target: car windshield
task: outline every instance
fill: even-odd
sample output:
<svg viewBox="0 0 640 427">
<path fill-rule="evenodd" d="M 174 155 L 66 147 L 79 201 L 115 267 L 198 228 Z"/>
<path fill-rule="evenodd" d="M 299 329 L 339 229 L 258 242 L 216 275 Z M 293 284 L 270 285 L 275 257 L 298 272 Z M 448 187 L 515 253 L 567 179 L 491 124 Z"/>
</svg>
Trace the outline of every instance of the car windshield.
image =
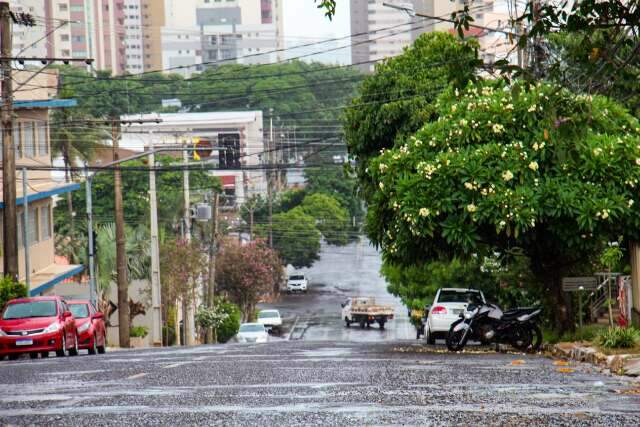
<svg viewBox="0 0 640 427">
<path fill-rule="evenodd" d="M 258 313 L 258 318 L 275 318 L 279 317 L 279 313 L 275 311 L 262 311 Z"/>
<path fill-rule="evenodd" d="M 56 305 L 56 301 L 34 301 L 30 302 L 24 302 L 11 304 L 7 306 L 2 316 L 3 320 L 17 319 L 37 317 L 53 317 L 57 315 Z"/>
<path fill-rule="evenodd" d="M 264 326 L 263 326 L 259 324 L 244 324 L 240 326 L 239 332 L 264 332 Z"/>
<path fill-rule="evenodd" d="M 480 293 L 477 291 L 462 291 L 444 290 L 440 292 L 438 299 L 438 303 L 482 303 L 482 299 Z"/>
<path fill-rule="evenodd" d="M 304 280 L 304 275 L 291 275 L 290 277 L 289 275 L 289 280 Z"/>
<path fill-rule="evenodd" d="M 85 318 L 89 317 L 89 310 L 87 304 L 69 304 L 69 308 L 73 315 L 75 319 L 81 318 Z"/>
</svg>

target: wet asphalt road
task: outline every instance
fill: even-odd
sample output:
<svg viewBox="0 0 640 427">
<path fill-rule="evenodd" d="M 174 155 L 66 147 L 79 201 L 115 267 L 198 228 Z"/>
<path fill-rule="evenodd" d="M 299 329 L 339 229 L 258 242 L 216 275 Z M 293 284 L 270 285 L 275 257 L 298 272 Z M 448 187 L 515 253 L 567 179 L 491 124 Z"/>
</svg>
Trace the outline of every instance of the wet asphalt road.
<svg viewBox="0 0 640 427">
<path fill-rule="evenodd" d="M 313 283 L 308 294 L 285 296 L 274 305 L 288 320 L 283 336 L 263 345 L 225 345 L 110 352 L 105 355 L 0 362 L 0 425 L 94 426 L 105 425 L 283 425 L 323 425 L 330 426 L 371 425 L 575 425 L 640 426 L 640 383 L 595 372 L 588 366 L 559 367 L 546 357 L 474 352 L 450 354 L 441 347 L 427 347 L 415 340 L 415 332 L 398 300 L 387 294 L 384 281 L 379 275 L 380 258 L 364 242 L 341 248 L 325 248 L 321 261 L 306 271 Z M 340 303 L 349 295 L 373 295 L 382 303 L 395 305 L 397 318 L 383 331 L 376 329 L 345 328 L 340 316 Z"/>
<path fill-rule="evenodd" d="M 320 258 L 312 267 L 298 270 L 306 275 L 311 282 L 307 294 L 282 295 L 278 302 L 271 304 L 261 304 L 259 308 L 278 308 L 285 320 L 284 337 L 290 336 L 292 340 L 366 342 L 386 342 L 390 340 L 414 340 L 416 332 L 414 327 L 410 324 L 407 312 L 400 300 L 387 292 L 385 279 L 380 276 L 381 257 L 365 240 L 342 247 L 324 246 Z M 361 330 L 356 324 L 347 329 L 341 317 L 341 304 L 350 296 L 373 296 L 379 304 L 390 305 L 395 308 L 395 319 L 385 324 L 385 330 L 380 330 L 376 324 L 369 329 Z"/>
<path fill-rule="evenodd" d="M 634 384 L 622 379 L 595 373 L 583 366 L 573 367 L 574 372 L 563 373 L 546 357 L 489 353 L 485 354 L 430 352 L 415 344 L 289 341 L 256 345 L 205 346 L 177 349 L 156 349 L 114 352 L 101 356 L 83 355 L 73 358 L 0 362 L 0 424 L 80 426 L 95 425 L 284 425 L 323 425 L 327 426 L 376 425 L 581 425 L 627 426 L 640 425 L 640 395 L 634 394 Z"/>
</svg>

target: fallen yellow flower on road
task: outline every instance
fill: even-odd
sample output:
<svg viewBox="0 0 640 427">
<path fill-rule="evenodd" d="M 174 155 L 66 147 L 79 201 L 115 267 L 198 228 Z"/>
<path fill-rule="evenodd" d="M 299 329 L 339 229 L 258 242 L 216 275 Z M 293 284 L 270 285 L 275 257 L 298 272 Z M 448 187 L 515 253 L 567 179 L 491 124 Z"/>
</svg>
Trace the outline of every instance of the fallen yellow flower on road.
<svg viewBox="0 0 640 427">
<path fill-rule="evenodd" d="M 557 368 L 557 372 L 564 373 L 571 373 L 575 372 L 575 369 L 569 368 Z"/>
<path fill-rule="evenodd" d="M 569 364 L 569 362 L 567 361 L 561 360 L 557 360 L 553 362 L 553 365 L 558 366 L 568 366 Z"/>
<path fill-rule="evenodd" d="M 513 360 L 511 363 L 511 365 L 521 365 L 525 364 L 525 361 L 520 359 L 516 359 L 518 360 Z"/>
</svg>

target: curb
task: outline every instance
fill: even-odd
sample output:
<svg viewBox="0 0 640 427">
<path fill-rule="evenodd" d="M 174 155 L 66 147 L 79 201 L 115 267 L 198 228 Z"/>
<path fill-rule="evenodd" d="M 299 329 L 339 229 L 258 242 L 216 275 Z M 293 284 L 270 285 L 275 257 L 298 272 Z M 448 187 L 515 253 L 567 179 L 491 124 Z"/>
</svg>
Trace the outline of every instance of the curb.
<svg viewBox="0 0 640 427">
<path fill-rule="evenodd" d="M 612 373 L 620 375 L 633 376 L 640 376 L 640 355 L 635 354 L 606 355 L 592 347 L 576 343 L 560 343 L 558 344 L 548 344 L 544 346 L 544 350 L 556 357 L 560 357 L 580 362 L 589 363 L 608 370 Z"/>
</svg>

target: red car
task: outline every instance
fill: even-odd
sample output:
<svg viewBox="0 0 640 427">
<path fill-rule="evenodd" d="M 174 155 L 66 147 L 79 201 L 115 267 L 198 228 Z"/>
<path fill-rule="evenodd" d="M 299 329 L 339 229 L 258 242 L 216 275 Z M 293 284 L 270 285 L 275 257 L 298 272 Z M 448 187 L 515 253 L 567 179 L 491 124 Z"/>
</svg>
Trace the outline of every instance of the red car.
<svg viewBox="0 0 640 427">
<path fill-rule="evenodd" d="M 74 318 L 65 301 L 58 296 L 15 299 L 9 301 L 4 308 L 0 320 L 0 360 L 7 356 L 14 361 L 20 354 L 29 353 L 32 358 L 37 358 L 38 354 L 44 357 L 48 357 L 50 351 L 55 351 L 58 357 L 64 357 L 67 351 L 69 355 L 74 356 L 78 354 L 78 340 Z"/>
<path fill-rule="evenodd" d="M 79 349 L 87 349 L 89 354 L 105 353 L 106 345 L 106 331 L 103 313 L 99 312 L 89 300 L 72 300 L 67 302 L 70 310 L 73 314 L 77 331 L 79 344 Z"/>
</svg>

